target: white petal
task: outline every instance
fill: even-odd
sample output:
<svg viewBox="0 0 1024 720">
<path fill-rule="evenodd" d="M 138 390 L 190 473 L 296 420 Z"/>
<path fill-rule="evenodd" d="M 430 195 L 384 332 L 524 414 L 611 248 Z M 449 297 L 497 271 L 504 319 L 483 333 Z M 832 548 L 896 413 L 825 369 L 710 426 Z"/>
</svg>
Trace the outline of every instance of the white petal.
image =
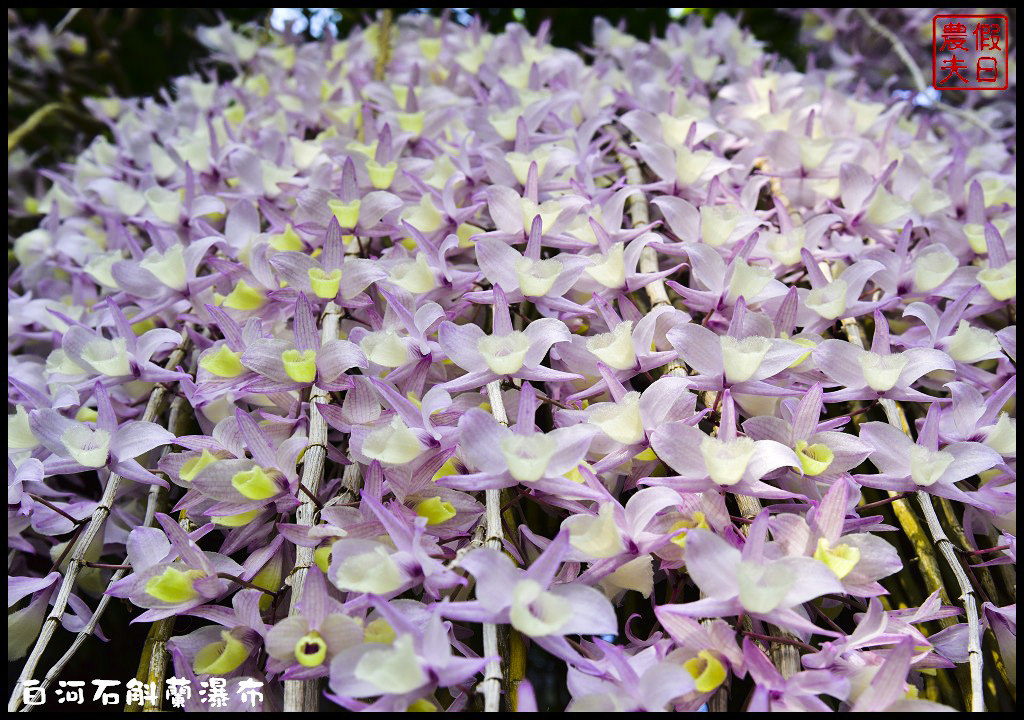
<svg viewBox="0 0 1024 720">
<path fill-rule="evenodd" d="M 772 568 L 768 566 L 745 562 L 741 562 L 737 570 L 737 577 L 739 589 L 739 600 L 745 609 L 753 613 L 767 613 L 775 610 L 786 596 L 796 579 L 786 572 L 780 572 L 780 568 Z"/>
<path fill-rule="evenodd" d="M 989 356 L 994 352 L 998 353 L 1002 350 L 995 333 L 983 328 L 973 326 L 966 320 L 961 320 L 954 335 L 947 340 L 947 352 L 954 360 L 968 364 L 977 362 Z"/>
<path fill-rule="evenodd" d="M 500 449 L 505 458 L 510 473 L 517 481 L 525 483 L 535 482 L 544 476 L 550 459 L 558 449 L 554 439 L 541 433 L 534 433 L 528 436 L 513 434 L 509 434 L 500 441 Z"/>
<path fill-rule="evenodd" d="M 705 463 L 709 476 L 716 484 L 726 486 L 734 485 L 741 480 L 749 462 L 756 448 L 755 441 L 747 437 L 740 437 L 725 441 L 708 436 L 701 441 L 700 451 Z"/>
<path fill-rule="evenodd" d="M 596 403 L 590 407 L 588 421 L 592 424 L 596 425 L 612 439 L 627 445 L 638 443 L 644 439 L 644 429 L 639 406 L 639 392 L 628 392 L 619 402 Z"/>
<path fill-rule="evenodd" d="M 585 271 L 589 276 L 602 285 L 612 289 L 621 287 L 625 282 L 624 243 L 616 243 L 605 255 L 601 256 L 601 260 L 587 267 Z"/>
<path fill-rule="evenodd" d="M 398 637 L 389 649 L 369 651 L 361 657 L 354 671 L 355 678 L 374 686 L 384 693 L 398 695 L 410 692 L 425 684 L 428 679 L 420 664 L 414 649 L 412 635 L 405 634 Z"/>
<path fill-rule="evenodd" d="M 573 609 L 570 602 L 545 590 L 534 580 L 525 579 L 517 583 L 513 590 L 513 599 L 510 611 L 510 623 L 518 630 L 529 636 L 534 637 L 555 634 L 573 616 Z"/>
<path fill-rule="evenodd" d="M 727 243 L 742 217 L 742 211 L 738 206 L 730 204 L 722 205 L 702 205 L 699 210 L 701 221 L 701 238 L 703 242 L 713 247 L 718 247 Z"/>
<path fill-rule="evenodd" d="M 908 361 L 903 353 L 895 353 L 887 355 L 882 355 L 870 351 L 866 351 L 858 357 L 858 362 L 862 370 L 867 385 L 872 389 L 879 392 L 883 392 L 893 389 Z"/>
<path fill-rule="evenodd" d="M 618 324 L 611 332 L 594 335 L 585 342 L 588 350 L 607 366 L 620 370 L 632 369 L 637 361 L 632 340 L 632 333 L 633 325 L 632 321 L 626 321 Z"/>
<path fill-rule="evenodd" d="M 570 517 L 562 524 L 570 529 L 570 544 L 581 552 L 592 558 L 598 559 L 614 557 L 620 554 L 625 548 L 621 534 L 617 526 L 614 515 L 614 503 L 608 502 L 601 505 L 598 516 L 579 514 Z"/>
<path fill-rule="evenodd" d="M 914 281 L 915 288 L 922 292 L 929 292 L 943 284 L 959 266 L 958 259 L 942 245 L 932 245 L 915 258 L 913 263 Z"/>
<path fill-rule="evenodd" d="M 409 429 L 402 419 L 396 415 L 389 424 L 368 434 L 363 442 L 362 453 L 369 458 L 378 460 L 384 465 L 402 465 L 412 461 L 422 453 L 425 448 L 413 431 Z"/>
<path fill-rule="evenodd" d="M 112 340 L 98 338 L 89 342 L 82 351 L 81 357 L 100 373 L 112 377 L 119 377 L 131 374 L 130 362 L 127 352 L 126 341 L 123 337 Z"/>
<path fill-rule="evenodd" d="M 111 438 L 110 433 L 101 429 L 91 429 L 84 425 L 75 425 L 67 429 L 61 437 L 61 441 L 68 453 L 75 461 L 84 466 L 97 468 L 105 466 L 108 458 Z"/>
<path fill-rule="evenodd" d="M 757 371 L 771 347 L 770 339 L 763 337 L 749 337 L 739 341 L 729 336 L 721 335 L 720 340 L 726 380 L 731 383 L 740 383 L 749 380 Z"/>
<path fill-rule="evenodd" d="M 162 254 L 154 253 L 142 259 L 139 264 L 145 269 L 149 271 L 163 284 L 178 291 L 184 291 L 187 286 L 187 270 L 183 254 L 184 246 L 176 244 Z"/>
<path fill-rule="evenodd" d="M 413 294 L 420 294 L 428 292 L 437 287 L 436 279 L 433 271 L 428 264 L 426 256 L 419 252 L 414 260 L 405 261 L 396 265 L 390 273 L 389 280 L 400 287 Z"/>
<path fill-rule="evenodd" d="M 644 598 L 648 598 L 653 590 L 653 575 L 652 556 L 648 554 L 634 559 L 618 568 L 612 573 L 598 581 L 608 596 L 614 595 L 623 590 L 634 590 L 640 592 Z"/>
<path fill-rule="evenodd" d="M 384 367 L 401 367 L 409 361 L 409 352 L 404 340 L 391 328 L 369 333 L 358 343 L 369 361 Z"/>
<path fill-rule="evenodd" d="M 734 264 L 727 297 L 730 302 L 735 302 L 741 295 L 749 301 L 756 297 L 774 277 L 774 273 L 768 268 L 748 264 L 743 258 L 737 258 Z"/>
<path fill-rule="evenodd" d="M 996 424 L 984 429 L 985 435 L 984 444 L 1004 456 L 1016 454 L 1016 419 L 1010 417 L 1006 412 L 1002 412 Z"/>
<path fill-rule="evenodd" d="M 911 475 L 914 483 L 925 488 L 937 482 L 956 458 L 952 453 L 945 451 L 934 451 L 919 445 L 914 445 L 910 450 L 910 457 Z"/>
<path fill-rule="evenodd" d="M 477 349 L 487 364 L 490 370 L 498 375 L 506 375 L 518 372 L 521 368 L 530 345 L 528 336 L 523 331 L 514 331 L 504 336 L 490 335 L 480 337 L 477 343 Z"/>
<path fill-rule="evenodd" d="M 402 573 L 383 545 L 374 550 L 345 558 L 338 567 L 333 583 L 342 590 L 379 594 L 388 594 L 398 589 L 405 582 Z"/>
<path fill-rule="evenodd" d="M 843 279 L 836 279 L 824 287 L 812 289 L 808 294 L 805 301 L 806 306 L 825 319 L 833 320 L 841 316 L 846 311 L 846 296 L 849 289 L 848 285 Z"/>
<path fill-rule="evenodd" d="M 1002 301 L 1016 297 L 1016 261 L 1015 259 L 998 268 L 987 268 L 978 272 L 977 279 L 995 300 Z"/>
<path fill-rule="evenodd" d="M 38 440 L 31 431 L 27 412 L 23 406 L 17 404 L 15 414 L 8 416 L 8 444 L 9 450 L 21 450 L 30 449 L 36 447 L 40 444 Z"/>
<path fill-rule="evenodd" d="M 516 260 L 515 265 L 515 270 L 520 289 L 525 296 L 532 297 L 542 297 L 551 289 L 561 272 L 563 266 L 561 262 L 553 259 L 535 261 L 524 257 Z"/>
</svg>

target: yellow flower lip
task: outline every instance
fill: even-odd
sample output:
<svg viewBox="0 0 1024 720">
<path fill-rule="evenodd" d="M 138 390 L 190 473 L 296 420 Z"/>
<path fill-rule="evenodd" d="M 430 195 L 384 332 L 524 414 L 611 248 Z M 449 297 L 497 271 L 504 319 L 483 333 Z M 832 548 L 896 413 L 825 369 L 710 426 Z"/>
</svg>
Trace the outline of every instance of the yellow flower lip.
<svg viewBox="0 0 1024 720">
<path fill-rule="evenodd" d="M 221 641 L 211 643 L 205 646 L 197 653 L 193 666 L 194 671 L 198 674 L 204 674 L 223 675 L 232 671 L 239 667 L 249 655 L 250 649 L 240 641 L 228 630 L 221 630 Z"/>
<path fill-rule="evenodd" d="M 418 515 L 427 519 L 427 525 L 438 525 L 456 516 L 456 511 L 454 507 L 451 503 L 443 501 L 439 496 L 434 496 L 421 501 L 415 506 L 415 510 Z"/>
<path fill-rule="evenodd" d="M 219 458 L 211 453 L 208 449 L 203 449 L 201 456 L 192 458 L 188 460 L 184 463 L 179 471 L 179 478 L 184 482 L 191 483 L 200 472 L 206 467 L 216 462 Z"/>
<path fill-rule="evenodd" d="M 294 227 L 289 222 L 283 232 L 272 236 L 269 241 L 270 246 L 275 250 L 285 252 L 298 252 L 302 250 L 303 246 L 301 238 L 294 229 Z"/>
<path fill-rule="evenodd" d="M 152 577 L 146 582 L 145 593 L 158 600 L 171 604 L 185 603 L 195 599 L 198 595 L 193 586 L 194 580 L 204 575 L 203 571 L 191 569 L 183 571 L 173 566 L 168 566 L 161 575 Z"/>
<path fill-rule="evenodd" d="M 692 520 L 684 519 L 677 522 L 669 529 L 680 531 L 671 538 L 671 542 L 681 549 L 685 549 L 686 539 L 689 530 L 700 528 L 710 530 L 710 526 L 707 522 L 705 514 L 701 511 L 695 511 L 692 516 Z"/>
<path fill-rule="evenodd" d="M 312 290 L 317 297 L 323 299 L 333 299 L 337 294 L 339 290 L 342 271 L 336 268 L 328 273 L 321 268 L 317 267 L 309 268 L 307 273 L 309 278 Z"/>
<path fill-rule="evenodd" d="M 375 189 L 382 190 L 389 188 L 393 181 L 397 171 L 397 163 L 393 161 L 383 165 L 371 159 L 367 161 L 367 168 L 371 182 Z"/>
<path fill-rule="evenodd" d="M 396 639 L 396 633 L 389 623 L 383 617 L 378 617 L 366 624 L 364 631 L 364 642 L 371 643 L 390 644 Z"/>
<path fill-rule="evenodd" d="M 701 650 L 696 657 L 685 662 L 684 667 L 695 681 L 695 687 L 698 692 L 705 693 L 713 691 L 724 682 L 726 675 L 725 668 L 715 655 L 706 650 Z"/>
<path fill-rule="evenodd" d="M 318 632 L 311 631 L 299 639 L 296 643 L 294 650 L 295 656 L 300 665 L 304 667 L 316 667 L 322 664 L 326 657 L 327 653 L 327 644 Z"/>
<path fill-rule="evenodd" d="M 354 228 L 358 223 L 361 204 L 361 200 L 357 199 L 351 202 L 347 202 L 332 199 L 328 201 L 328 205 L 338 222 L 341 228 Z"/>
<path fill-rule="evenodd" d="M 330 542 L 317 548 L 314 552 L 314 561 L 323 573 L 327 574 L 332 557 L 332 552 L 333 542 Z"/>
<path fill-rule="evenodd" d="M 861 554 L 858 548 L 850 545 L 840 544 L 832 547 L 826 538 L 819 538 L 816 550 L 813 557 L 824 564 L 835 573 L 838 579 L 842 579 L 849 574 L 860 560 Z"/>
<path fill-rule="evenodd" d="M 222 344 L 215 352 L 206 354 L 200 361 L 200 366 L 212 375 L 223 378 L 235 378 L 247 370 L 240 362 L 241 353 L 232 351 L 226 344 Z"/>
<path fill-rule="evenodd" d="M 266 472 L 262 467 L 257 466 L 248 470 L 235 473 L 231 480 L 232 486 L 241 494 L 251 500 L 265 500 L 278 495 L 281 491 L 274 477 Z"/>
<path fill-rule="evenodd" d="M 220 516 L 211 516 L 211 520 L 214 524 L 229 527 L 241 527 L 249 523 L 262 513 L 263 508 L 257 508 L 250 511 L 232 515 Z"/>
<path fill-rule="evenodd" d="M 810 446 L 806 441 L 799 441 L 796 445 L 795 450 L 805 475 L 814 477 L 822 474 L 829 468 L 834 459 L 834 452 L 827 446 L 818 442 Z"/>
<path fill-rule="evenodd" d="M 244 279 L 240 279 L 233 290 L 226 296 L 222 297 L 220 303 L 225 307 L 241 311 L 251 311 L 261 308 L 266 302 L 266 297 L 260 290 L 249 285 Z"/>
<path fill-rule="evenodd" d="M 301 353 L 295 348 L 282 351 L 281 358 L 285 371 L 289 378 L 296 382 L 313 382 L 316 374 L 316 352 L 310 348 Z"/>
</svg>

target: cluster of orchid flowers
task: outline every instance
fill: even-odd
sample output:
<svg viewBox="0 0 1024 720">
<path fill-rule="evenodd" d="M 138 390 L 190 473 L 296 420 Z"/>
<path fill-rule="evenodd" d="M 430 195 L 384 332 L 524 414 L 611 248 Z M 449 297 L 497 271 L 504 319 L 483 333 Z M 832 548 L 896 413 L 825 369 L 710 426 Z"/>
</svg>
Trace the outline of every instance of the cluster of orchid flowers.
<svg viewBox="0 0 1024 720">
<path fill-rule="evenodd" d="M 60 172 L 39 204 L 39 228 L 14 240 L 9 294 L 9 661 L 26 655 L 60 586 L 70 536 L 114 473 L 123 483 L 61 622 L 78 632 L 102 592 L 143 608 L 137 623 L 187 615 L 210 623 L 167 642 L 175 675 L 266 681 L 265 711 L 280 708 L 282 681 L 323 679 L 325 697 L 350 710 L 471 709 L 488 657 L 479 648 L 481 624 L 499 624 L 568 666 L 569 710 L 697 710 L 716 694 L 752 681 L 749 710 L 944 710 L 921 677 L 967 660 L 964 618 L 933 634 L 921 624 L 958 615 L 934 593 L 919 607 L 896 606 L 881 581 L 913 570 L 873 498 L 916 490 L 954 503 L 983 565 L 1015 564 L 1015 171 L 1008 146 L 887 100 L 780 67 L 725 14 L 709 28 L 694 20 L 647 44 L 599 21 L 590 62 L 512 24 L 497 34 L 419 15 L 399 18 L 386 59 L 378 22 L 344 40 L 259 42 L 225 25 L 200 32 L 234 79 L 183 77 L 165 98 L 95 101 L 111 131 Z M 326 392 L 327 462 L 311 526 L 298 521 L 313 388 Z M 141 416 L 156 383 L 173 389 L 195 413 L 194 431 L 179 435 Z M 1008 667 L 1015 657 L 1015 605 L 991 597 L 983 612 Z M 482 544 L 485 490 L 500 490 L 506 527 L 502 552 Z M 291 615 L 286 602 L 299 546 L 315 557 Z M 912 409 L 911 435 L 876 419 L 882 398 Z M 800 669 L 784 673 L 766 653 L 778 639 L 800 647 Z M 171 507 L 144 524 L 152 489 L 167 493 Z M 850 342 L 840 328 L 851 321 L 868 327 L 869 348 Z M 531 684 L 520 676 L 511 704 L 533 708 Z M 113 583 L 99 558 L 127 563 L 130 572 Z M 762 509 L 743 518 L 735 499 L 753 497 Z M 625 157 L 644 169 L 640 184 L 626 180 Z M 324 314 L 339 314 L 338 335 L 323 335 Z M 174 348 L 186 345 L 185 361 L 164 367 Z M 358 491 L 346 494 L 342 476 L 357 478 Z M 630 222 L 638 203 L 649 221 Z"/>
</svg>

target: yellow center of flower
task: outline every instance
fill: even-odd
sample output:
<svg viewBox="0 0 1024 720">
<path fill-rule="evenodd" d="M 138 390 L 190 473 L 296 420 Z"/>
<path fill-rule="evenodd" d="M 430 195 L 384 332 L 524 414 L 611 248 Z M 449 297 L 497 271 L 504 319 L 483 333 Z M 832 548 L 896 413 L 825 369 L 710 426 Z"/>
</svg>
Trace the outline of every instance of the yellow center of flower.
<svg viewBox="0 0 1024 720">
<path fill-rule="evenodd" d="M 798 441 L 795 450 L 805 475 L 814 477 L 820 475 L 828 469 L 834 458 L 834 454 L 829 447 L 820 443 L 810 445 L 805 441 Z"/>
<path fill-rule="evenodd" d="M 194 590 L 193 585 L 194 580 L 205 575 L 201 570 L 189 570 L 183 571 L 174 567 L 167 567 L 161 575 L 150 578 L 146 583 L 145 593 L 156 599 L 171 604 L 178 604 L 188 602 L 198 597 L 198 593 Z"/>
<path fill-rule="evenodd" d="M 270 246 L 275 250 L 285 252 L 298 252 L 302 250 L 303 246 L 300 236 L 296 232 L 290 222 L 283 232 L 272 236 L 269 241 Z"/>
<path fill-rule="evenodd" d="M 816 346 L 815 342 L 807 338 L 794 338 L 793 342 L 803 347 L 809 349 L 798 358 L 798 359 L 788 366 L 788 369 L 792 369 L 797 367 L 805 362 L 810 357 L 811 353 Z"/>
<path fill-rule="evenodd" d="M 223 630 L 221 634 L 221 640 L 204 646 L 197 654 L 193 664 L 193 668 L 196 674 L 203 674 L 224 675 L 236 669 L 243 663 L 250 653 L 249 648 L 232 635 L 231 631 Z"/>
<path fill-rule="evenodd" d="M 280 494 L 280 489 L 273 476 L 268 474 L 262 467 L 257 466 L 248 470 L 235 473 L 231 480 L 232 486 L 241 494 L 250 500 L 265 500 Z"/>
<path fill-rule="evenodd" d="M 448 502 L 442 501 L 438 495 L 421 501 L 414 507 L 417 515 L 427 518 L 427 525 L 433 525 L 440 524 L 454 517 L 456 513 L 454 506 Z"/>
<path fill-rule="evenodd" d="M 246 369 L 240 362 L 241 353 L 232 351 L 226 344 L 221 344 L 217 350 L 211 353 L 207 353 L 200 361 L 200 367 L 215 376 L 225 378 L 234 378 L 244 373 Z"/>
<path fill-rule="evenodd" d="M 410 704 L 407 709 L 407 712 L 437 712 L 438 708 L 429 700 L 425 698 L 422 698 Z"/>
<path fill-rule="evenodd" d="M 361 202 L 359 199 L 347 203 L 340 200 L 329 200 L 327 204 L 333 213 L 339 224 L 343 228 L 354 228 L 358 223 Z"/>
<path fill-rule="evenodd" d="M 710 652 L 706 650 L 701 650 L 696 657 L 685 662 L 683 666 L 695 681 L 695 687 L 698 692 L 703 693 L 711 692 L 720 686 L 726 677 L 726 671 L 724 665 Z"/>
<path fill-rule="evenodd" d="M 98 417 L 98 412 L 94 409 L 84 406 L 83 406 L 76 412 L 75 419 L 80 422 L 95 422 Z"/>
<path fill-rule="evenodd" d="M 813 557 L 823 563 L 832 570 L 840 580 L 851 572 L 858 562 L 861 556 L 860 550 L 853 546 L 842 544 L 831 547 L 829 541 L 825 538 L 819 538 Z"/>
<path fill-rule="evenodd" d="M 327 653 L 327 644 L 317 631 L 311 631 L 299 639 L 296 644 L 294 650 L 297 661 L 304 667 L 316 667 L 322 664 L 326 657 Z"/>
<path fill-rule="evenodd" d="M 232 515 L 220 516 L 211 516 L 211 520 L 214 524 L 229 527 L 240 527 L 246 525 L 256 518 L 261 513 L 262 509 L 258 508 L 247 512 Z"/>
<path fill-rule="evenodd" d="M 382 190 L 389 188 L 393 181 L 397 170 L 397 164 L 393 161 L 383 165 L 371 159 L 367 161 L 367 168 L 371 182 L 375 189 Z"/>
<path fill-rule="evenodd" d="M 314 551 L 314 561 L 323 573 L 327 574 L 332 557 L 332 553 L 333 541 L 318 548 Z"/>
<path fill-rule="evenodd" d="M 396 634 L 391 625 L 383 618 L 378 617 L 367 624 L 364 630 L 364 642 L 371 643 L 390 644 L 395 640 Z"/>
<path fill-rule="evenodd" d="M 252 311 L 260 308 L 265 304 L 266 300 L 265 295 L 259 290 L 248 285 L 244 279 L 240 279 L 232 291 L 226 296 L 221 296 L 218 303 L 225 307 L 241 311 Z"/>
<path fill-rule="evenodd" d="M 337 294 L 339 289 L 342 272 L 340 269 L 335 269 L 328 273 L 318 267 L 313 267 L 308 270 L 308 277 L 313 291 L 316 296 L 322 299 L 333 299 Z"/>
<path fill-rule="evenodd" d="M 301 353 L 295 348 L 284 351 L 281 356 L 285 371 L 289 378 L 296 382 L 313 382 L 316 374 L 316 352 L 310 348 Z"/>
<path fill-rule="evenodd" d="M 206 467 L 220 459 L 205 448 L 200 456 L 191 458 L 184 463 L 179 472 L 179 476 L 182 481 L 190 484 L 200 472 Z"/>
<path fill-rule="evenodd" d="M 684 519 L 677 522 L 669 529 L 681 531 L 671 538 L 671 542 L 681 549 L 685 549 L 687 535 L 689 530 L 696 528 L 700 528 L 710 530 L 710 526 L 707 522 L 705 515 L 702 511 L 694 511 L 692 519 Z"/>
<path fill-rule="evenodd" d="M 460 474 L 456 465 L 455 457 L 453 456 L 447 460 L 435 474 L 432 478 L 432 481 L 435 482 L 443 477 L 459 475 Z"/>
<path fill-rule="evenodd" d="M 477 350 L 483 357 L 490 370 L 497 375 L 506 375 L 516 373 L 522 368 L 525 357 L 530 345 L 528 336 L 522 331 L 514 331 L 503 336 L 495 335 L 488 335 L 480 337 L 477 342 Z"/>
</svg>

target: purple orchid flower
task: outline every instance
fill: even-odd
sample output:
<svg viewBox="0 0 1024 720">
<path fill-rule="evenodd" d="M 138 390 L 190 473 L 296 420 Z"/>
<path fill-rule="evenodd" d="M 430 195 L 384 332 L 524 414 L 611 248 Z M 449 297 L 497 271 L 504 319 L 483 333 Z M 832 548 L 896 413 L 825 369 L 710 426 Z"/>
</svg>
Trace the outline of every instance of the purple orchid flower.
<svg viewBox="0 0 1024 720">
<path fill-rule="evenodd" d="M 835 632 L 817 627 L 799 609 L 802 604 L 827 593 L 841 592 L 842 586 L 834 572 L 817 560 L 805 557 L 782 557 L 774 560 L 765 539 L 768 522 L 768 513 L 762 513 L 755 520 L 742 550 L 736 548 L 725 539 L 707 530 L 696 528 L 687 533 L 685 554 L 687 571 L 706 597 L 689 603 L 660 605 L 658 615 L 675 614 L 687 617 L 726 617 L 744 614 L 783 627 L 805 636 L 814 633 L 838 636 Z"/>
<path fill-rule="evenodd" d="M 303 679 L 326 676 L 333 659 L 346 650 L 361 643 L 363 639 L 363 629 L 359 620 L 346 614 L 341 604 L 330 596 L 325 578 L 318 568 L 310 568 L 303 586 L 302 596 L 297 604 L 298 613 L 285 618 L 269 629 L 266 636 L 266 649 L 276 666 L 284 668 L 284 679 Z"/>
<path fill-rule="evenodd" d="M 711 437 L 684 421 L 670 423 L 657 428 L 651 436 L 651 446 L 657 456 L 678 472 L 679 476 L 646 478 L 640 483 L 665 485 L 684 492 L 700 492 L 718 487 L 729 487 L 731 492 L 769 498 L 791 498 L 795 494 L 775 487 L 761 481 L 767 474 L 784 467 L 801 468 L 800 461 L 792 449 L 774 440 L 757 440 L 736 434 L 734 404 L 727 390 L 722 397 L 722 420 L 717 437 Z"/>
<path fill-rule="evenodd" d="M 524 254 L 519 252 L 500 239 L 489 237 L 480 238 L 475 245 L 477 260 L 485 278 L 495 287 L 501 287 L 510 303 L 522 302 L 525 298 L 536 305 L 540 311 L 549 316 L 559 312 L 590 314 L 590 309 L 562 297 L 574 286 L 589 262 L 582 256 L 560 252 L 556 258 L 541 259 L 541 220 L 539 214 L 533 221 Z M 494 302 L 494 290 L 469 293 L 464 297 L 470 301 L 490 304 Z"/>
<path fill-rule="evenodd" d="M 693 680 L 687 670 L 665 654 L 662 648 L 652 646 L 630 655 L 621 648 L 598 639 L 593 639 L 594 649 L 602 655 L 601 661 L 593 663 L 603 671 L 600 676 L 585 673 L 573 667 L 568 670 L 567 685 L 573 699 L 568 708 L 572 712 L 655 712 L 664 711 L 693 690 Z"/>
<path fill-rule="evenodd" d="M 486 548 L 473 550 L 462 559 L 461 564 L 474 576 L 477 586 L 477 600 L 443 604 L 438 611 L 442 616 L 469 622 L 492 622 L 510 624 L 549 652 L 568 661 L 590 666 L 567 644 L 564 636 L 568 634 L 601 634 L 616 633 L 617 627 L 612 606 L 599 590 L 577 583 L 553 583 L 557 570 L 569 548 L 569 534 L 563 531 L 526 570 L 519 570 L 505 554 Z"/>
<path fill-rule="evenodd" d="M 581 376 L 543 367 L 541 363 L 553 344 L 570 341 L 570 332 L 562 321 L 552 318 L 544 318 L 531 322 L 524 331 L 513 330 L 507 299 L 499 286 L 495 290 L 494 332 L 488 335 L 478 326 L 473 324 L 459 325 L 449 321 L 443 322 L 438 331 L 438 339 L 442 349 L 455 365 L 467 371 L 464 376 L 446 382 L 443 387 L 449 392 L 459 392 L 480 387 L 494 380 L 510 377 L 534 381 L 555 381 L 575 379 Z"/>
<path fill-rule="evenodd" d="M 938 433 L 941 411 L 938 404 L 933 403 L 920 431 L 917 442 L 897 428 L 886 423 L 872 422 L 861 425 L 860 439 L 872 449 L 868 459 L 880 472 L 875 475 L 856 475 L 855 479 L 866 486 L 898 491 L 922 490 L 928 493 L 988 509 L 975 493 L 967 492 L 957 487 L 956 483 L 1003 463 L 1002 457 L 994 450 L 978 442 L 954 442 L 939 448 Z"/>
<path fill-rule="evenodd" d="M 830 712 L 830 706 L 816 695 L 823 694 L 843 700 L 849 693 L 849 681 L 826 670 L 801 671 L 786 679 L 750 638 L 744 638 L 743 649 L 746 666 L 756 686 L 747 707 L 749 712 L 794 711 L 807 711 Z"/>
<path fill-rule="evenodd" d="M 141 526 L 132 530 L 127 540 L 128 560 L 134 572 L 109 586 L 106 594 L 131 600 L 133 604 L 148 609 L 131 622 L 150 622 L 181 613 L 225 596 L 232 586 L 230 581 L 219 577 L 219 572 L 239 576 L 242 572 L 242 567 L 225 555 L 201 550 L 196 542 L 214 528 L 212 524 L 204 526 L 189 535 L 168 515 L 159 512 L 156 517 L 163 530 Z"/>
<path fill-rule="evenodd" d="M 817 368 L 842 388 L 828 393 L 825 397 L 826 402 L 887 398 L 920 402 L 934 402 L 937 398 L 912 388 L 912 384 L 924 375 L 937 370 L 955 370 L 954 362 L 946 353 L 930 348 L 913 348 L 900 352 L 891 351 L 888 323 L 880 311 L 875 311 L 876 326 L 870 351 L 843 340 L 825 340 L 814 349 L 813 358 Z"/>
<path fill-rule="evenodd" d="M 416 699 L 427 697 L 436 687 L 450 687 L 466 681 L 481 671 L 489 658 L 461 657 L 454 654 L 449 636 L 449 625 L 443 622 L 436 608 L 432 610 L 410 601 L 384 602 L 378 601 L 373 604 L 379 614 L 378 623 L 383 623 L 388 639 L 384 642 L 366 642 L 343 651 L 332 661 L 330 671 L 330 697 L 346 707 L 371 711 L 394 711 L 409 707 Z M 369 704 L 361 703 L 354 698 L 379 697 L 379 701 Z"/>
<path fill-rule="evenodd" d="M 778 514 L 769 522 L 773 536 L 789 556 L 812 557 L 824 563 L 842 581 L 844 592 L 860 597 L 884 595 L 886 591 L 877 581 L 899 571 L 903 566 L 896 549 L 884 540 L 868 532 L 845 532 L 845 517 L 850 511 L 848 479 L 841 477 L 834 482 L 819 504 L 808 513 L 807 519 L 795 514 Z"/>
<path fill-rule="evenodd" d="M 322 245 L 322 252 L 317 259 L 303 252 L 280 252 L 270 258 L 269 263 L 287 284 L 288 289 L 316 298 L 318 303 L 340 300 L 342 306 L 352 305 L 354 299 L 373 283 L 385 279 L 388 275 L 372 260 L 345 257 L 341 227 L 336 218 L 331 218 Z"/>
<path fill-rule="evenodd" d="M 518 417 L 511 429 L 496 422 L 491 414 L 477 408 L 470 409 L 459 421 L 460 444 L 465 462 L 476 473 L 444 477 L 441 482 L 446 486 L 462 490 L 509 487 L 519 483 L 557 496 L 597 499 L 593 491 L 563 477 L 581 463 L 597 429 L 581 424 L 555 429 L 546 433 L 535 431 L 536 393 L 530 383 L 524 383 L 519 395 Z"/>
<path fill-rule="evenodd" d="M 345 389 L 349 385 L 344 373 L 355 367 L 367 368 L 365 356 L 357 346 L 347 340 L 331 339 L 322 345 L 311 304 L 304 294 L 300 294 L 295 304 L 294 327 L 294 342 L 276 339 L 260 339 L 251 343 L 238 359 L 241 364 L 260 375 L 261 379 L 245 387 L 249 392 L 277 392 L 295 389 L 313 384 L 329 390 Z"/>
<path fill-rule="evenodd" d="M 144 468 L 136 459 L 153 449 L 174 441 L 174 435 L 152 422 L 135 421 L 119 424 L 107 390 L 99 381 L 93 389 L 97 404 L 97 414 L 95 423 L 75 422 L 53 409 L 41 409 L 32 411 L 29 416 L 29 423 L 33 433 L 52 454 L 43 460 L 44 472 L 46 476 L 82 472 L 92 469 L 106 468 L 136 482 L 167 487 L 167 482 Z"/>
</svg>

